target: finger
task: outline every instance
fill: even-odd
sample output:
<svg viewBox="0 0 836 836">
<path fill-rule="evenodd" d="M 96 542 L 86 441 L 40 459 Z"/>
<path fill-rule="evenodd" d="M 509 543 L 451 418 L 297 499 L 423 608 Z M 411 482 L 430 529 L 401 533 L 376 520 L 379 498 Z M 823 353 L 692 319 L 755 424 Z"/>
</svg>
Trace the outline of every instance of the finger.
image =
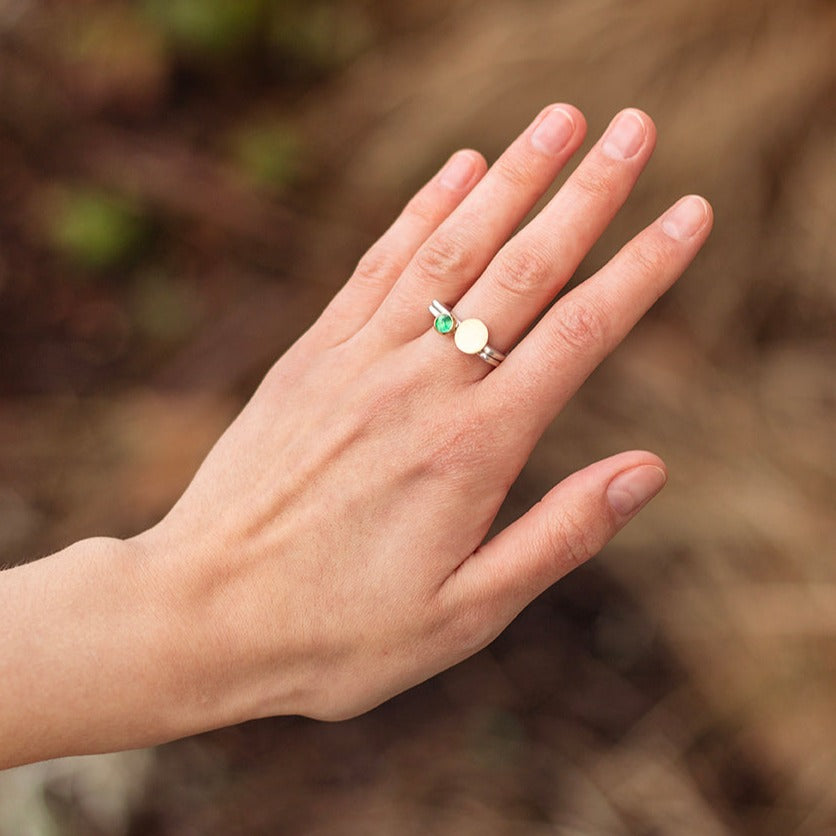
<svg viewBox="0 0 836 836">
<path fill-rule="evenodd" d="M 473 191 L 422 245 L 376 314 L 376 329 L 400 343 L 419 334 L 428 327 L 427 305 L 434 299 L 455 302 L 481 273 L 502 245 L 545 191 L 583 139 L 585 124 L 582 113 L 566 104 L 547 107 L 500 157 Z"/>
<path fill-rule="evenodd" d="M 508 356 L 506 360 L 480 383 L 486 409 L 502 409 L 506 414 L 517 412 L 521 420 L 514 422 L 515 432 L 527 437 L 527 443 L 533 446 L 546 427 L 588 376 L 626 335 L 640 318 L 683 272 L 706 240 L 712 225 L 712 209 L 704 198 L 693 195 L 683 198 L 630 242 L 594 275 L 562 297 Z"/>
<path fill-rule="evenodd" d="M 349 338 L 368 321 L 421 245 L 461 202 L 485 174 L 487 165 L 481 154 L 472 150 L 462 150 L 455 153 L 438 173 L 412 198 L 392 225 L 361 259 L 352 275 L 325 310 L 320 319 L 329 344 L 334 345 Z"/>
<path fill-rule="evenodd" d="M 504 246 L 479 280 L 474 284 L 457 305 L 456 312 L 460 318 L 478 317 L 490 326 L 490 345 L 506 352 L 519 338 L 570 279 L 583 259 L 626 200 L 652 153 L 656 138 L 655 127 L 647 115 L 636 109 L 626 109 L 616 116 L 602 137 L 543 211 Z"/>
<path fill-rule="evenodd" d="M 596 463 L 570 476 L 555 487 L 533 508 L 478 549 L 453 572 L 441 589 L 442 599 L 452 610 L 473 618 L 486 632 L 481 643 L 486 644 L 534 598 L 551 585 L 593 556 L 663 488 L 667 477 L 664 463 L 651 453 L 634 450 Z"/>
</svg>

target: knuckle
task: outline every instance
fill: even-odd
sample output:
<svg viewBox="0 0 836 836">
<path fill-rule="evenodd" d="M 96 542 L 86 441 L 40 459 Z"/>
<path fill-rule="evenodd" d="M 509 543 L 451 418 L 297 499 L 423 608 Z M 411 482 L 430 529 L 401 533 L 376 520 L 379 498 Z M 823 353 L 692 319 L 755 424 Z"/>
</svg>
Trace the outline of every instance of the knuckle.
<svg viewBox="0 0 836 836">
<path fill-rule="evenodd" d="M 534 181 L 534 173 L 531 164 L 522 157 L 514 157 L 514 159 L 509 159 L 501 160 L 497 165 L 497 172 L 508 187 L 515 191 L 520 190 L 530 190 Z"/>
<path fill-rule="evenodd" d="M 443 634 L 443 643 L 456 649 L 457 655 L 470 656 L 482 649 L 491 641 L 495 633 L 492 622 L 478 606 L 472 604 L 458 609 L 447 620 Z"/>
<path fill-rule="evenodd" d="M 628 258 L 632 264 L 633 269 L 643 276 L 653 276 L 663 272 L 668 258 L 666 250 L 657 243 L 646 238 L 636 244 L 628 254 Z"/>
<path fill-rule="evenodd" d="M 587 300 L 571 300 L 567 297 L 563 304 L 557 309 L 553 335 L 554 347 L 557 351 L 574 355 L 585 353 L 592 348 L 606 344 L 608 340 L 606 318 L 597 306 Z"/>
<path fill-rule="evenodd" d="M 602 202 L 611 203 L 619 181 L 619 172 L 615 167 L 589 161 L 586 165 L 582 166 L 577 170 L 574 181 L 575 187 L 588 199 L 598 204 Z"/>
<path fill-rule="evenodd" d="M 438 214 L 438 210 L 434 202 L 421 192 L 418 192 L 418 194 L 411 198 L 404 208 L 401 218 L 413 218 L 422 224 L 428 226 L 435 223 Z"/>
<path fill-rule="evenodd" d="M 548 541 L 546 546 L 554 558 L 557 576 L 561 576 L 586 562 L 598 551 L 587 528 L 572 513 L 564 513 L 547 530 Z"/>
<path fill-rule="evenodd" d="M 409 200 L 404 211 L 404 216 L 411 217 L 418 220 L 422 225 L 431 227 L 436 225 L 442 212 L 442 208 L 437 199 L 433 199 L 424 189 Z"/>
<path fill-rule="evenodd" d="M 471 262 L 470 250 L 466 242 L 456 235 L 448 234 L 442 235 L 436 235 L 432 237 L 421 247 L 415 258 L 415 265 L 419 272 L 432 277 L 445 276 L 451 274 L 459 274 L 467 272 Z"/>
<path fill-rule="evenodd" d="M 550 261 L 541 248 L 530 246 L 520 246 L 513 249 L 502 257 L 499 268 L 493 278 L 498 287 L 507 294 L 513 297 L 528 297 L 542 286 L 544 279 L 550 271 Z"/>
<path fill-rule="evenodd" d="M 378 245 L 373 247 L 362 256 L 358 263 L 353 275 L 353 280 L 357 283 L 376 284 L 382 279 L 392 276 L 398 269 L 394 256 L 385 247 Z"/>
</svg>

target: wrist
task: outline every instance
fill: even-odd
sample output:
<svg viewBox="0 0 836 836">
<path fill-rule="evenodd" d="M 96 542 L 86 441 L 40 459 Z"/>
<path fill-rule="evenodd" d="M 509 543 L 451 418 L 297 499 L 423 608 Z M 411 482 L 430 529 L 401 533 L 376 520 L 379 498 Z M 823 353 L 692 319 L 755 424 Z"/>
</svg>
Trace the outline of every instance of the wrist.
<svg viewBox="0 0 836 836">
<path fill-rule="evenodd" d="M 176 693 L 176 678 L 171 675 L 170 642 L 148 566 L 140 554 L 127 542 L 111 538 L 92 538 L 77 543 L 56 554 L 0 574 L 0 599 L 4 604 L 0 620 L 5 646 L 0 662 L 0 749 L 4 766 L 70 754 L 85 754 L 151 745 L 180 735 L 182 719 L 173 697 Z"/>
<path fill-rule="evenodd" d="M 180 737 L 264 716 L 298 713 L 303 701 L 299 684 L 305 664 L 305 653 L 297 654 L 299 661 L 293 664 L 291 649 L 282 628 L 280 611 L 265 605 L 273 590 L 262 588 L 264 599 L 254 601 L 241 542 L 234 550 L 215 543 L 207 545 L 204 533 L 182 531 L 176 521 L 168 519 L 127 542 L 144 574 L 150 599 L 145 605 L 157 634 L 156 651 L 164 674 L 160 684 L 171 706 L 172 737 Z"/>
</svg>

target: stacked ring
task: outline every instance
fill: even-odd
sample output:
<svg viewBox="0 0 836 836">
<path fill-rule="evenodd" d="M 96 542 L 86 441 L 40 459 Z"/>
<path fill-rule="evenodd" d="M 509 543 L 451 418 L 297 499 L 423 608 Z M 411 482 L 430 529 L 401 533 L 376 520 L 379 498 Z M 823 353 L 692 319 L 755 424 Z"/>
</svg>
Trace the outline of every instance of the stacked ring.
<svg viewBox="0 0 836 836">
<path fill-rule="evenodd" d="M 456 346 L 464 353 L 478 356 L 490 365 L 496 367 L 505 359 L 506 355 L 488 345 L 488 329 L 481 320 L 474 318 L 459 320 L 451 310 L 437 300 L 433 300 L 428 309 L 435 318 L 434 325 L 435 330 L 442 334 L 453 333 Z"/>
</svg>

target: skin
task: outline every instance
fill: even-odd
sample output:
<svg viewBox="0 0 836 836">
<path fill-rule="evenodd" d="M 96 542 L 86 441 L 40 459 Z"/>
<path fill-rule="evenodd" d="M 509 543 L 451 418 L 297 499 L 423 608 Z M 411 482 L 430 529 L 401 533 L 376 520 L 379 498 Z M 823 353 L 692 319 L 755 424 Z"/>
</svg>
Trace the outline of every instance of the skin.
<svg viewBox="0 0 836 836">
<path fill-rule="evenodd" d="M 709 234 L 713 216 L 705 199 L 685 197 L 630 241 L 597 273 L 552 303 L 629 193 L 656 144 L 651 118 L 634 109 L 621 112 L 544 210 L 519 232 L 513 233 L 584 139 L 585 118 L 570 104 L 546 107 L 490 169 L 475 150 L 460 151 L 409 203 L 310 329 L 274 365 L 250 401 L 209 454 L 182 498 L 159 524 L 131 540 L 88 539 L 56 555 L 0 574 L 0 767 L 56 756 L 142 746 L 261 716 L 293 713 L 332 721 L 356 715 L 482 649 L 538 594 L 602 548 L 663 486 L 667 474 L 661 459 L 645 451 L 626 452 L 589 466 L 556 485 L 536 506 L 488 542 L 483 542 L 497 511 L 544 429 L 592 371 L 689 264 Z M 456 350 L 451 337 L 435 333 L 427 306 L 434 297 L 453 306 L 460 319 L 475 315 L 489 325 L 491 345 L 510 354 L 498 369 Z M 522 334 L 545 308 L 547 313 L 523 339 Z"/>
</svg>

